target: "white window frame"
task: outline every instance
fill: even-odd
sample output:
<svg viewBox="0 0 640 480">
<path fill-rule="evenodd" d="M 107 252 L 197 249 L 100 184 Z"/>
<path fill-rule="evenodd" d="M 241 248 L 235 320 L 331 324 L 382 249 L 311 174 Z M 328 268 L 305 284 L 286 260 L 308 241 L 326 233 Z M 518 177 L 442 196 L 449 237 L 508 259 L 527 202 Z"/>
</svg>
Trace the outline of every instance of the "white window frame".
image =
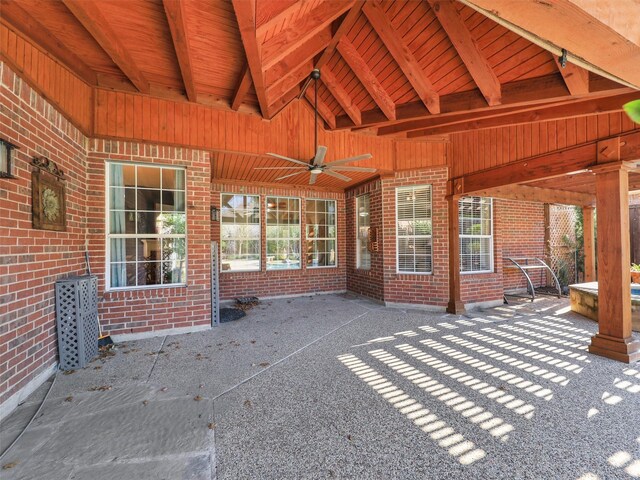
<svg viewBox="0 0 640 480">
<path fill-rule="evenodd" d="M 186 167 L 138 162 L 126 162 L 114 160 L 107 160 L 105 163 L 105 234 L 105 291 L 114 291 L 147 290 L 151 289 L 185 287 L 188 282 L 189 268 L 188 251 L 189 253 L 188 222 L 188 212 L 186 207 L 188 200 L 188 183 L 187 178 L 188 172 Z M 111 223 L 110 185 L 111 167 L 113 164 L 117 164 L 136 167 L 135 174 L 135 188 L 138 189 L 137 170 L 137 166 L 164 169 L 180 170 L 184 172 L 185 212 L 185 234 L 111 234 Z M 164 238 L 184 238 L 185 244 L 185 277 L 184 282 L 165 284 L 142 285 L 115 287 L 111 286 L 111 238 L 157 238 L 161 240 Z M 136 207 L 135 212 L 138 212 L 136 194 Z M 162 192 L 162 183 L 159 190 Z"/>
<path fill-rule="evenodd" d="M 262 206 L 261 201 L 261 196 L 257 194 L 250 194 L 231 192 L 221 192 L 220 195 L 220 239 L 219 237 L 220 245 L 220 264 L 219 268 L 221 273 L 231 273 L 254 272 L 260 272 L 262 267 L 262 214 L 261 210 Z M 257 197 L 258 213 L 258 222 L 257 226 L 259 231 L 258 238 L 259 249 L 258 250 L 258 266 L 256 269 L 222 270 L 223 261 L 222 260 L 222 227 L 223 223 L 222 208 L 222 199 L 223 195 L 241 196 L 248 197 Z M 233 225 L 238 225 L 234 221 Z"/>
<path fill-rule="evenodd" d="M 371 227 L 370 223 L 371 213 L 371 197 L 369 193 L 364 194 L 356 197 L 356 210 L 355 208 L 356 222 L 356 269 L 363 270 L 371 270 L 371 252 L 369 252 L 369 260 L 368 265 L 362 265 L 361 248 L 360 242 L 365 241 L 365 248 L 368 248 L 369 231 Z M 367 215 L 369 218 L 369 229 L 366 237 L 361 237 L 360 232 L 361 227 L 360 222 L 360 202 L 366 197 L 368 200 L 368 206 Z"/>
<path fill-rule="evenodd" d="M 396 273 L 406 275 L 433 275 L 433 209 L 433 190 L 432 185 L 428 184 L 424 185 L 416 185 L 404 187 L 396 187 L 395 192 L 395 207 L 396 248 Z M 430 201 L 429 204 L 431 227 L 431 235 L 399 235 L 398 204 L 398 197 L 400 193 L 414 192 L 416 189 L 428 188 Z M 399 250 L 400 238 L 428 238 L 431 243 L 430 259 L 431 269 L 428 271 L 421 272 L 400 270 L 400 252 Z"/>
<path fill-rule="evenodd" d="M 293 199 L 298 200 L 298 216 L 299 222 L 298 224 L 300 233 L 297 239 L 299 243 L 299 262 L 298 267 L 282 269 L 276 268 L 269 268 L 268 260 L 266 263 L 266 271 L 291 271 L 300 270 L 302 267 L 303 258 L 302 243 L 302 217 L 301 210 L 303 198 L 299 197 L 274 195 L 269 195 L 265 197 L 265 254 L 268 259 L 269 254 L 267 250 L 269 241 L 268 230 L 269 225 L 268 216 L 268 208 L 267 206 L 269 198 L 284 199 Z M 274 240 L 282 240 L 284 239 L 279 237 Z M 286 240 L 295 240 L 292 238 L 286 238 Z"/>
<path fill-rule="evenodd" d="M 304 226 L 305 234 L 305 247 L 308 245 L 307 242 L 311 242 L 319 240 L 324 241 L 329 241 L 333 240 L 335 243 L 335 253 L 334 251 L 335 261 L 333 265 L 324 265 L 310 266 L 306 265 L 306 258 L 305 261 L 305 268 L 309 269 L 338 268 L 338 240 L 337 201 L 333 199 L 311 198 L 304 198 L 305 206 L 305 215 L 308 211 L 306 207 L 308 201 L 321 201 L 327 203 L 331 202 L 334 206 L 334 223 L 333 225 L 335 233 L 335 237 L 315 237 L 309 238 L 308 233 L 308 225 L 318 225 L 314 223 L 307 223 L 305 218 Z"/>
<path fill-rule="evenodd" d="M 494 241 L 493 237 L 494 229 L 494 215 L 493 198 L 472 196 L 470 197 L 465 197 L 459 200 L 459 217 L 458 221 L 462 222 L 462 203 L 472 201 L 479 199 L 483 202 L 489 201 L 490 213 L 490 223 L 491 235 L 482 234 L 476 235 L 462 233 L 462 228 L 460 228 L 459 241 L 460 269 L 460 273 L 464 275 L 471 274 L 476 274 L 493 273 L 494 269 Z M 475 239 L 490 239 L 489 260 L 489 268 L 484 270 L 462 270 L 462 240 L 466 238 Z"/>
</svg>

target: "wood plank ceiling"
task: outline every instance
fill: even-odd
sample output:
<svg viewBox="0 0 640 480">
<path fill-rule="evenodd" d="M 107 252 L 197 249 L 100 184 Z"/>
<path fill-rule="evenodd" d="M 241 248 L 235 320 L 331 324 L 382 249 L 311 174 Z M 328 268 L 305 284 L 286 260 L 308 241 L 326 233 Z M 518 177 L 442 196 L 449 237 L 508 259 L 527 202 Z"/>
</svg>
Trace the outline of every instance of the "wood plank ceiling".
<svg viewBox="0 0 640 480">
<path fill-rule="evenodd" d="M 628 98 L 633 90 L 572 64 L 562 69 L 555 55 L 510 30 L 464 3 L 448 0 L 175 0 L 129 0 L 123 3 L 92 0 L 2 0 L 1 21 L 47 51 L 92 86 L 217 106 L 272 119 L 298 96 L 312 68 L 320 68 L 323 76 L 318 86 L 319 110 L 327 129 L 366 129 L 368 134 L 391 135 L 412 138 L 607 111 L 619 111 L 621 100 Z M 222 162 L 252 162 L 221 154 Z M 310 88 L 304 98 L 311 101 Z"/>
</svg>

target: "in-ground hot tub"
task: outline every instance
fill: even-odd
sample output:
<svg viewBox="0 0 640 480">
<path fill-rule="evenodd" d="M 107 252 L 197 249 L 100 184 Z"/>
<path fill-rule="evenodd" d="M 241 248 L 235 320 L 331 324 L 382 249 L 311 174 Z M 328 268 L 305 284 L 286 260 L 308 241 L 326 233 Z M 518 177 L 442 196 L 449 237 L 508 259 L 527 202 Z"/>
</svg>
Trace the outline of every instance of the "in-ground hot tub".
<svg viewBox="0 0 640 480">
<path fill-rule="evenodd" d="M 598 282 L 591 282 L 589 283 L 575 284 L 569 286 L 570 294 L 571 310 L 593 320 L 598 321 Z M 640 284 L 631 284 L 632 329 L 640 333 Z"/>
</svg>

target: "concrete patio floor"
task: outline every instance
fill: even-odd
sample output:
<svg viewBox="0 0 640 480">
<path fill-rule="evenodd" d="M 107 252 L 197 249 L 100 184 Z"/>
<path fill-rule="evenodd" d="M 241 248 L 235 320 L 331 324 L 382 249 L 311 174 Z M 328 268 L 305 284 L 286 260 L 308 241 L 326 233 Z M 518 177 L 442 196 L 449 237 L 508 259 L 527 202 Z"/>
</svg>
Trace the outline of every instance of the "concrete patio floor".
<svg viewBox="0 0 640 480">
<path fill-rule="evenodd" d="M 640 478 L 640 365 L 626 365 L 588 354 L 585 350 L 597 324 L 567 311 L 568 300 L 543 298 L 461 316 L 387 308 L 348 294 L 264 301 L 241 320 L 204 332 L 127 342 L 84 369 L 70 374 L 60 373 L 39 415 L 2 461 L 1 479 L 304 479 L 327 478 L 384 479 L 607 479 Z M 0 452 L 16 437 L 36 410 L 50 385 L 46 383 L 0 425 Z"/>
</svg>

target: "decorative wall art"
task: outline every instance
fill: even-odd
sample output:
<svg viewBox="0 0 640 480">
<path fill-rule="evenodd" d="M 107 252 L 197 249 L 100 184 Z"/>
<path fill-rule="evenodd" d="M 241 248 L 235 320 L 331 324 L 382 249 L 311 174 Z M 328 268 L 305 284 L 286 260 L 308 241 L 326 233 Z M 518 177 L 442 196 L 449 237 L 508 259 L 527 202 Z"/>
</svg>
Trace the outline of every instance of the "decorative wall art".
<svg viewBox="0 0 640 480">
<path fill-rule="evenodd" d="M 32 160 L 32 164 L 35 168 L 32 173 L 32 225 L 34 229 L 38 229 L 58 231 L 66 231 L 66 214 L 64 172 L 58 168 L 56 163 L 46 158 L 40 157 L 36 157 Z"/>
</svg>

